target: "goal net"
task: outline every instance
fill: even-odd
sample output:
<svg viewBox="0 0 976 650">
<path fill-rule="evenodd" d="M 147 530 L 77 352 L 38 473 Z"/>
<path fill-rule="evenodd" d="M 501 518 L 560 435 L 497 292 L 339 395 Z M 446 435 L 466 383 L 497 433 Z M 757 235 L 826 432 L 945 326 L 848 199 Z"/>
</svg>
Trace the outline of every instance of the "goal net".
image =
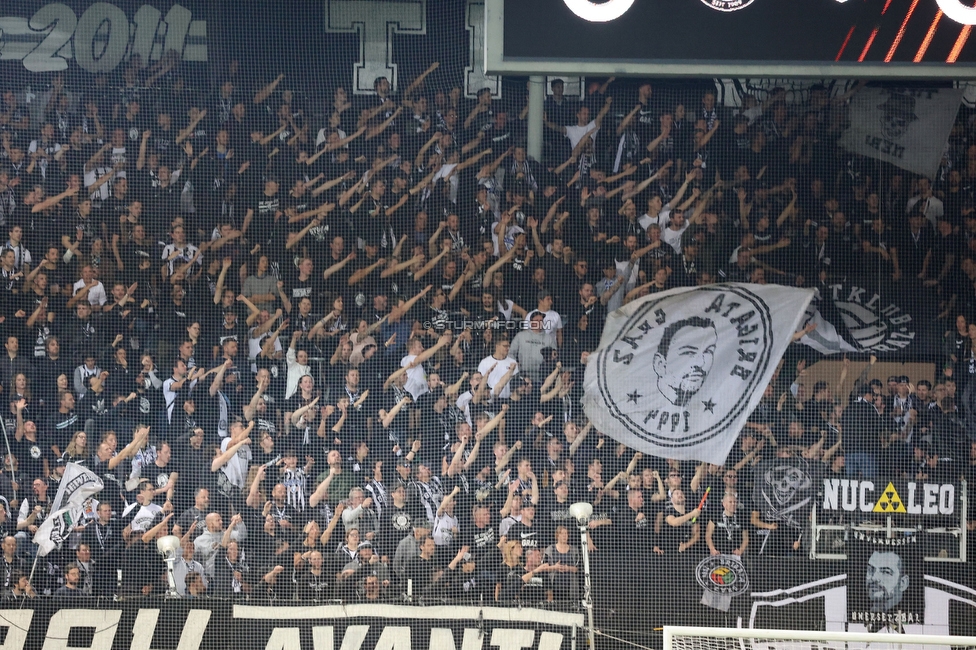
<svg viewBox="0 0 976 650">
<path fill-rule="evenodd" d="M 894 650 L 960 650 L 976 647 L 976 637 L 964 636 L 907 634 L 875 632 L 807 631 L 664 626 L 663 650 Z"/>
</svg>

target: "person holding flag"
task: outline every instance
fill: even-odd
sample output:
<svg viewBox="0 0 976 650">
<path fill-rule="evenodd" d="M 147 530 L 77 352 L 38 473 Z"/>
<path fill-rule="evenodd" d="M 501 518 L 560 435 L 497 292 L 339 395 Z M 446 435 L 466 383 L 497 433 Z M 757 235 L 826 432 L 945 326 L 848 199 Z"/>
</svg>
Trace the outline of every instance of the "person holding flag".
<svg viewBox="0 0 976 650">
<path fill-rule="evenodd" d="M 104 487 L 101 479 L 92 471 L 76 463 L 67 463 L 55 498 L 51 505 L 51 513 L 39 526 L 33 539 L 38 548 L 38 557 L 43 557 L 55 550 L 59 550 L 73 530 L 77 522 L 81 520 L 84 514 L 86 501 L 101 491 Z"/>
</svg>

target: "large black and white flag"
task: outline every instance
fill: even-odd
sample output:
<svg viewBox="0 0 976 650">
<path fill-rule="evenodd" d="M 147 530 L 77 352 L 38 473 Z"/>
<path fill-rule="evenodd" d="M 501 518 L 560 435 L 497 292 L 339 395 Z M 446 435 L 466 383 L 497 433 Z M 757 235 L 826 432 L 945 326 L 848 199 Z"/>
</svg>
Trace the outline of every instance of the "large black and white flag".
<svg viewBox="0 0 976 650">
<path fill-rule="evenodd" d="M 753 509 L 761 512 L 762 521 L 784 525 L 801 530 L 808 526 L 809 516 L 819 487 L 813 469 L 805 459 L 799 457 L 775 458 L 763 459 L 753 470 L 754 482 Z"/>
<path fill-rule="evenodd" d="M 838 141 L 848 151 L 887 162 L 906 170 L 932 178 L 937 173 L 948 137 L 961 104 L 964 90 L 950 88 L 928 89 L 881 88 L 863 88 L 852 99 L 850 105 L 850 125 Z"/>
<path fill-rule="evenodd" d="M 599 349 L 590 356 L 586 367 L 584 405 L 587 416 L 598 430 L 637 450 L 655 456 L 723 464 L 747 417 L 758 404 L 812 297 L 814 291 L 770 285 L 718 284 L 699 287 L 674 289 L 630 303 L 609 315 Z"/>
<path fill-rule="evenodd" d="M 845 353 L 872 354 L 878 356 L 923 356 L 932 350 L 923 349 L 929 344 L 922 328 L 934 317 L 934 305 L 928 292 L 917 291 L 915 286 L 905 280 L 897 283 L 886 281 L 879 283 L 877 278 L 864 279 L 849 278 L 820 287 L 807 309 L 806 323 L 815 324 L 815 328 L 802 338 L 801 342 L 826 355 Z"/>
<path fill-rule="evenodd" d="M 78 464 L 68 463 L 60 482 L 58 491 L 52 504 L 52 514 L 41 523 L 32 541 L 39 546 L 38 555 L 45 556 L 53 550 L 60 549 L 83 516 L 86 501 L 103 489 L 103 482 L 94 472 Z"/>
<path fill-rule="evenodd" d="M 100 477 L 91 470 L 76 463 L 67 463 L 54 500 L 51 505 L 53 511 L 72 505 L 83 505 L 87 499 L 102 491 L 103 483 Z"/>
</svg>

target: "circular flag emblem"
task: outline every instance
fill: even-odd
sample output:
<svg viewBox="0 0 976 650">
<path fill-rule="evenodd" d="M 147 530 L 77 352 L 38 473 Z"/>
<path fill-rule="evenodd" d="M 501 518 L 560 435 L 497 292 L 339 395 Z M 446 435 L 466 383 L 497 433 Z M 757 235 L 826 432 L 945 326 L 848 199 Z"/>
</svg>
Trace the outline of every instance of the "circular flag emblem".
<svg viewBox="0 0 976 650">
<path fill-rule="evenodd" d="M 698 566 L 696 572 L 697 581 L 703 589 L 716 595 L 735 596 L 741 595 L 748 590 L 749 584 L 744 565 L 739 557 L 734 555 L 707 556 Z"/>
<path fill-rule="evenodd" d="M 755 0 L 702 0 L 703 3 L 711 8 L 719 11 L 728 12 L 736 11 L 744 8 L 750 5 Z"/>
<path fill-rule="evenodd" d="M 721 566 L 714 569 L 709 576 L 712 583 L 721 587 L 726 587 L 732 585 L 736 581 L 737 577 L 736 573 L 732 570 L 725 566 Z"/>
<path fill-rule="evenodd" d="M 770 305 L 745 285 L 714 285 L 687 292 L 662 294 L 666 297 L 645 302 L 628 317 L 615 314 L 608 320 L 627 318 L 617 328 L 616 336 L 601 343 L 603 349 L 587 371 L 588 375 L 594 372 L 609 415 L 638 438 L 660 447 L 677 448 L 701 445 L 726 433 L 750 407 L 752 395 L 763 392 L 766 384 L 765 375 L 771 363 L 772 335 Z"/>
</svg>

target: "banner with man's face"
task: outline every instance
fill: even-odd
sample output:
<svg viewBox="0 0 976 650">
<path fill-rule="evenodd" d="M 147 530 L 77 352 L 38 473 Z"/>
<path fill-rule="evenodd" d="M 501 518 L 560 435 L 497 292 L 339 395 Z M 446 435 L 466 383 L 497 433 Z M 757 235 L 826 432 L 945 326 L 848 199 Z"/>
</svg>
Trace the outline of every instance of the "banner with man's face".
<svg viewBox="0 0 976 650">
<path fill-rule="evenodd" d="M 585 375 L 584 409 L 595 427 L 610 437 L 644 453 L 661 457 L 723 464 L 745 421 L 759 402 L 812 297 L 812 290 L 777 286 L 729 283 L 697 287 L 682 287 L 638 299 L 609 314 L 599 349 L 590 355 Z"/>
<path fill-rule="evenodd" d="M 853 530 L 848 545 L 848 622 L 864 624 L 871 631 L 886 629 L 897 631 L 902 625 L 918 623 L 924 619 L 924 591 L 922 586 L 921 553 L 916 535 L 888 537 L 883 533 L 871 534 Z"/>
</svg>

